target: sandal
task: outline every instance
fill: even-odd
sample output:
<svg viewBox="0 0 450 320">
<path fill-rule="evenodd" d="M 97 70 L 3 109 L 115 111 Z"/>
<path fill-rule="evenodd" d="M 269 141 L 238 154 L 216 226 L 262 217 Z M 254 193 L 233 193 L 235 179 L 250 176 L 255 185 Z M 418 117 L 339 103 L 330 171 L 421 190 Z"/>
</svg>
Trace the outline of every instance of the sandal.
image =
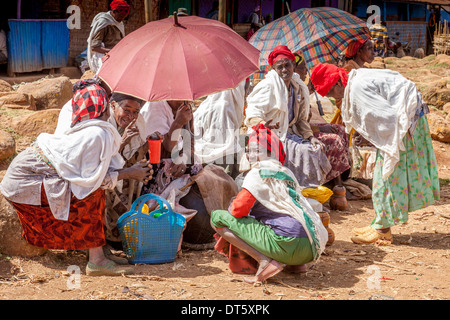
<svg viewBox="0 0 450 320">
<path fill-rule="evenodd" d="M 369 226 L 358 228 L 354 228 L 352 229 L 352 233 L 356 235 L 361 235 L 366 233 L 372 230 L 373 229 L 369 224 Z"/>
<path fill-rule="evenodd" d="M 105 246 L 104 245 L 103 250 L 105 257 L 119 265 L 129 265 L 128 259 L 122 257 L 116 256 L 116 255 L 112 253 L 111 249 Z"/>
<path fill-rule="evenodd" d="M 282 264 L 275 260 L 271 260 L 261 272 L 257 273 L 255 277 L 250 278 L 246 277 L 244 277 L 244 281 L 248 283 L 253 284 L 258 282 L 262 282 L 266 280 L 271 277 L 272 277 L 281 272 L 286 265 Z"/>
<path fill-rule="evenodd" d="M 351 238 L 352 242 L 357 243 L 355 244 L 375 243 L 379 245 L 387 245 L 392 244 L 393 240 L 393 235 L 392 237 L 391 231 L 389 231 L 385 233 L 378 232 L 378 231 L 372 228 L 373 229 L 363 234 L 357 235 Z"/>
<path fill-rule="evenodd" d="M 119 276 L 132 273 L 132 270 L 128 268 L 122 267 L 118 265 L 114 262 L 113 261 L 109 261 L 109 263 L 105 265 L 97 265 L 90 262 L 89 261 L 86 267 L 86 275 L 93 276 Z"/>
</svg>

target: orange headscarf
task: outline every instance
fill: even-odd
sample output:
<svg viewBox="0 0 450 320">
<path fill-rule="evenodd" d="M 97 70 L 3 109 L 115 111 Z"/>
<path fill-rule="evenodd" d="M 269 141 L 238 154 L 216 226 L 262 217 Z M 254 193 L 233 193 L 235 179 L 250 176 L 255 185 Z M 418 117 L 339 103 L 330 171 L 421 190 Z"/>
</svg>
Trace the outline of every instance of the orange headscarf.
<svg viewBox="0 0 450 320">
<path fill-rule="evenodd" d="M 369 40 L 367 39 L 363 40 L 354 40 L 349 43 L 346 50 L 345 56 L 350 59 L 351 58 L 355 57 L 355 56 L 360 48 L 364 46 L 364 44 Z"/>
</svg>

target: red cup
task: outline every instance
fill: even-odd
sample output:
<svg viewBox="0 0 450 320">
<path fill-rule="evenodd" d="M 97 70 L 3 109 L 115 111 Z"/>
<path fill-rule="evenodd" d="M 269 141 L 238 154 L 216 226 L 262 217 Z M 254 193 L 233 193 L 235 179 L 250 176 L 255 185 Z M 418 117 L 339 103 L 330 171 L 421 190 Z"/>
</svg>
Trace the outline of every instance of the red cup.
<svg viewBox="0 0 450 320">
<path fill-rule="evenodd" d="M 149 157 L 150 163 L 155 164 L 156 164 L 160 163 L 161 153 L 161 140 L 159 139 L 150 139 L 148 140 L 149 150 Z"/>
</svg>

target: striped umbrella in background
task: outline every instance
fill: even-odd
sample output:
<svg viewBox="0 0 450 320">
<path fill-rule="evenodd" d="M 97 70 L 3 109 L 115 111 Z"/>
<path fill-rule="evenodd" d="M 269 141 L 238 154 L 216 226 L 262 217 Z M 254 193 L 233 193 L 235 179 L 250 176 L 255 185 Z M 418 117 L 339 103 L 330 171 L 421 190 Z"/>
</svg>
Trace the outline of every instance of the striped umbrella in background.
<svg viewBox="0 0 450 320">
<path fill-rule="evenodd" d="M 271 51 L 278 45 L 285 45 L 293 52 L 302 54 L 309 69 L 320 62 L 335 62 L 340 54 L 345 50 L 349 42 L 353 40 L 363 40 L 370 37 L 369 29 L 364 21 L 349 13 L 335 8 L 325 7 L 319 8 L 306 8 L 297 10 L 274 21 L 263 27 L 256 32 L 248 42 L 261 51 L 259 62 L 260 69 L 264 69 L 264 66 L 268 64 L 268 57 Z"/>
</svg>

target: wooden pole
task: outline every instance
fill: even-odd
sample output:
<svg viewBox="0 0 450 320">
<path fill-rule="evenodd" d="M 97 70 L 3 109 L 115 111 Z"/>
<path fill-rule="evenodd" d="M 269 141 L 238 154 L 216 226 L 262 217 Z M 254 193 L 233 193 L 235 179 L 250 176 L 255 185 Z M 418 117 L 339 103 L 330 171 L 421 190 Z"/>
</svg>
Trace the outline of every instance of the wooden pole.
<svg viewBox="0 0 450 320">
<path fill-rule="evenodd" d="M 144 0 L 145 12 L 145 19 L 146 23 L 150 22 L 151 20 L 152 3 L 151 5 L 152 0 Z"/>
<path fill-rule="evenodd" d="M 218 20 L 224 23 L 226 23 L 226 0 L 219 0 L 219 7 Z"/>
</svg>

